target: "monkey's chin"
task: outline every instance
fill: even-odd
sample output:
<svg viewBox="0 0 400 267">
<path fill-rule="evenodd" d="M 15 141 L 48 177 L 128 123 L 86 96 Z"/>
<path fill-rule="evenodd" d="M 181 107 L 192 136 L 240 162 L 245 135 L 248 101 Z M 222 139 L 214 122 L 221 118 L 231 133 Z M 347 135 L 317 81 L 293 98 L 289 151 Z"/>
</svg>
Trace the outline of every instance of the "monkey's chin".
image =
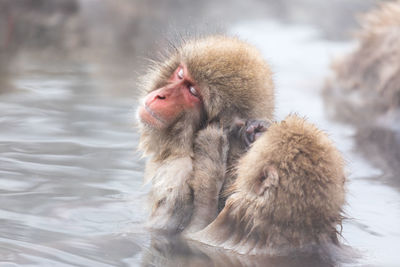
<svg viewBox="0 0 400 267">
<path fill-rule="evenodd" d="M 141 106 L 138 111 L 139 118 L 141 123 L 151 128 L 156 129 L 161 129 L 165 128 L 165 123 L 152 112 L 151 109 L 145 106 Z"/>
</svg>

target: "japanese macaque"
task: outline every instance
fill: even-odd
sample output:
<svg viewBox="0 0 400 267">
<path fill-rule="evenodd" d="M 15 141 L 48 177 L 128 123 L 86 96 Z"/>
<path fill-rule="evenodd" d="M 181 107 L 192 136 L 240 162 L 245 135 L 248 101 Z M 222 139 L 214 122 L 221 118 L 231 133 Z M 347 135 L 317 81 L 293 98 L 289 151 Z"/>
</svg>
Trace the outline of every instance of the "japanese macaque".
<svg viewBox="0 0 400 267">
<path fill-rule="evenodd" d="M 327 135 L 305 120 L 294 115 L 290 115 L 282 122 L 272 123 L 268 129 L 251 145 L 248 151 L 239 161 L 237 168 L 237 178 L 229 190 L 230 194 L 225 206 L 214 221 L 201 231 L 188 235 L 192 239 L 210 245 L 232 250 L 241 254 L 253 255 L 266 254 L 273 255 L 318 248 L 324 245 L 338 245 L 338 226 L 341 226 L 342 217 L 341 213 L 345 198 L 344 184 L 345 180 L 343 159 Z"/>
<path fill-rule="evenodd" d="M 332 111 L 336 113 L 337 117 L 359 124 L 367 121 L 370 126 L 371 120 L 381 116 L 395 109 L 400 107 L 400 0 L 396 1 L 383 1 L 380 6 L 362 16 L 361 24 L 362 28 L 357 35 L 358 46 L 353 52 L 340 59 L 335 61 L 333 65 L 334 76 L 330 78 L 327 82 L 324 94 L 327 99 L 327 104 L 333 103 L 341 108 L 332 107 Z M 395 119 L 392 123 L 396 123 Z"/>
<path fill-rule="evenodd" d="M 138 110 L 140 125 L 140 147 L 150 158 L 146 166 L 145 179 L 152 182 L 151 197 L 152 212 L 149 224 L 151 228 L 175 232 L 200 230 L 210 223 L 217 216 L 219 207 L 223 207 L 225 201 L 219 194 L 232 183 L 233 177 L 228 170 L 234 166 L 237 159 L 245 150 L 246 146 L 237 136 L 228 134 L 235 118 L 246 120 L 250 118 L 265 120 L 272 119 L 274 107 L 274 92 L 270 69 L 256 48 L 236 38 L 221 36 L 213 36 L 185 42 L 171 53 L 164 62 L 156 63 L 144 79 L 143 89 L 147 94 Z M 254 133 L 258 132 L 260 127 L 254 126 Z"/>
<path fill-rule="evenodd" d="M 355 137 L 357 148 L 374 164 L 378 167 L 385 170 L 386 178 L 397 184 L 400 171 L 400 149 L 399 128 L 393 126 L 399 124 L 400 116 L 400 0 L 395 1 L 382 1 L 372 10 L 360 17 L 361 28 L 356 36 L 357 46 L 354 51 L 335 60 L 333 66 L 333 72 L 327 81 L 323 93 L 328 110 L 335 118 L 351 123 L 356 126 L 357 130 Z"/>
</svg>

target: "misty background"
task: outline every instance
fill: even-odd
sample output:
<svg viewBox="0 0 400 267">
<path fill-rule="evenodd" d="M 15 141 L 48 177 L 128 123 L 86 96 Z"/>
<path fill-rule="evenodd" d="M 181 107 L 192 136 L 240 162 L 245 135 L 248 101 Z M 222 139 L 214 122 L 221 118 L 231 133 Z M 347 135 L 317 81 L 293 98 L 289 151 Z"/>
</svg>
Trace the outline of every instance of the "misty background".
<svg viewBox="0 0 400 267">
<path fill-rule="evenodd" d="M 327 78 L 332 74 L 331 65 L 333 61 L 353 51 L 357 46 L 354 36 L 359 28 L 358 16 L 385 1 L 361 0 L 339 0 L 331 1 L 303 0 L 293 1 L 251 0 L 247 1 L 121 0 L 110 1 L 90 0 L 0 0 L 0 265 L 81 266 L 220 266 L 220 255 L 195 251 L 178 242 L 155 246 L 151 236 L 141 226 L 146 219 L 146 195 L 148 188 L 142 180 L 145 161 L 137 150 L 139 136 L 135 126 L 135 111 L 140 94 L 137 89 L 137 79 L 146 71 L 149 59 L 156 59 L 173 43 L 183 38 L 218 33 L 233 35 L 256 45 L 271 65 L 276 85 L 277 108 L 276 117 L 279 121 L 292 111 L 306 117 L 330 135 L 347 160 L 348 193 L 342 242 L 360 252 L 357 264 L 372 266 L 394 266 L 400 262 L 398 251 L 400 240 L 400 191 L 396 134 L 385 140 L 383 149 L 366 149 L 380 145 L 387 132 L 360 140 L 360 126 L 337 116 L 336 111 L 345 110 L 323 92 Z M 305 262 L 282 259 L 269 265 L 305 266 Z M 251 262 L 235 261 L 235 266 L 252 266 Z M 390 164 L 383 164 L 378 159 L 394 159 Z"/>
</svg>

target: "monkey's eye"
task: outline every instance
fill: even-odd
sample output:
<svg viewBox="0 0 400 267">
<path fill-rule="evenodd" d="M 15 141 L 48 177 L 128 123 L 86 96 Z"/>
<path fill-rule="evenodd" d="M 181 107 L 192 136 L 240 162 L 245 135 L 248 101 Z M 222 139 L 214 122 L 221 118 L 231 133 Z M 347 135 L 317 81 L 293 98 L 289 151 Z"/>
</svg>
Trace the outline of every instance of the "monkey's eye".
<svg viewBox="0 0 400 267">
<path fill-rule="evenodd" d="M 189 86 L 189 92 L 193 95 L 197 97 L 198 97 L 198 93 L 196 89 L 192 86 Z"/>
<path fill-rule="evenodd" d="M 183 68 L 180 68 L 177 74 L 179 79 L 183 79 L 184 77 L 184 73 Z"/>
</svg>

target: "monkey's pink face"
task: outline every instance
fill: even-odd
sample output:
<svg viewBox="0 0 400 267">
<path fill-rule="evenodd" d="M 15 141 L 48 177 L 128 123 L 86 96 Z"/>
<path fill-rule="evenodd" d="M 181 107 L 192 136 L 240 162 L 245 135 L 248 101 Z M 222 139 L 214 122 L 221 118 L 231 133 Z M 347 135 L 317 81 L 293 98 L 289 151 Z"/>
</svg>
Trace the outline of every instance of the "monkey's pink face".
<svg viewBox="0 0 400 267">
<path fill-rule="evenodd" d="M 200 89 L 196 83 L 191 77 L 185 65 L 181 63 L 168 80 L 166 85 L 149 93 L 145 98 L 144 103 L 139 109 L 139 116 L 141 121 L 147 125 L 159 129 L 165 129 L 175 122 L 184 112 L 194 112 L 200 115 L 202 107 L 202 98 Z"/>
</svg>

